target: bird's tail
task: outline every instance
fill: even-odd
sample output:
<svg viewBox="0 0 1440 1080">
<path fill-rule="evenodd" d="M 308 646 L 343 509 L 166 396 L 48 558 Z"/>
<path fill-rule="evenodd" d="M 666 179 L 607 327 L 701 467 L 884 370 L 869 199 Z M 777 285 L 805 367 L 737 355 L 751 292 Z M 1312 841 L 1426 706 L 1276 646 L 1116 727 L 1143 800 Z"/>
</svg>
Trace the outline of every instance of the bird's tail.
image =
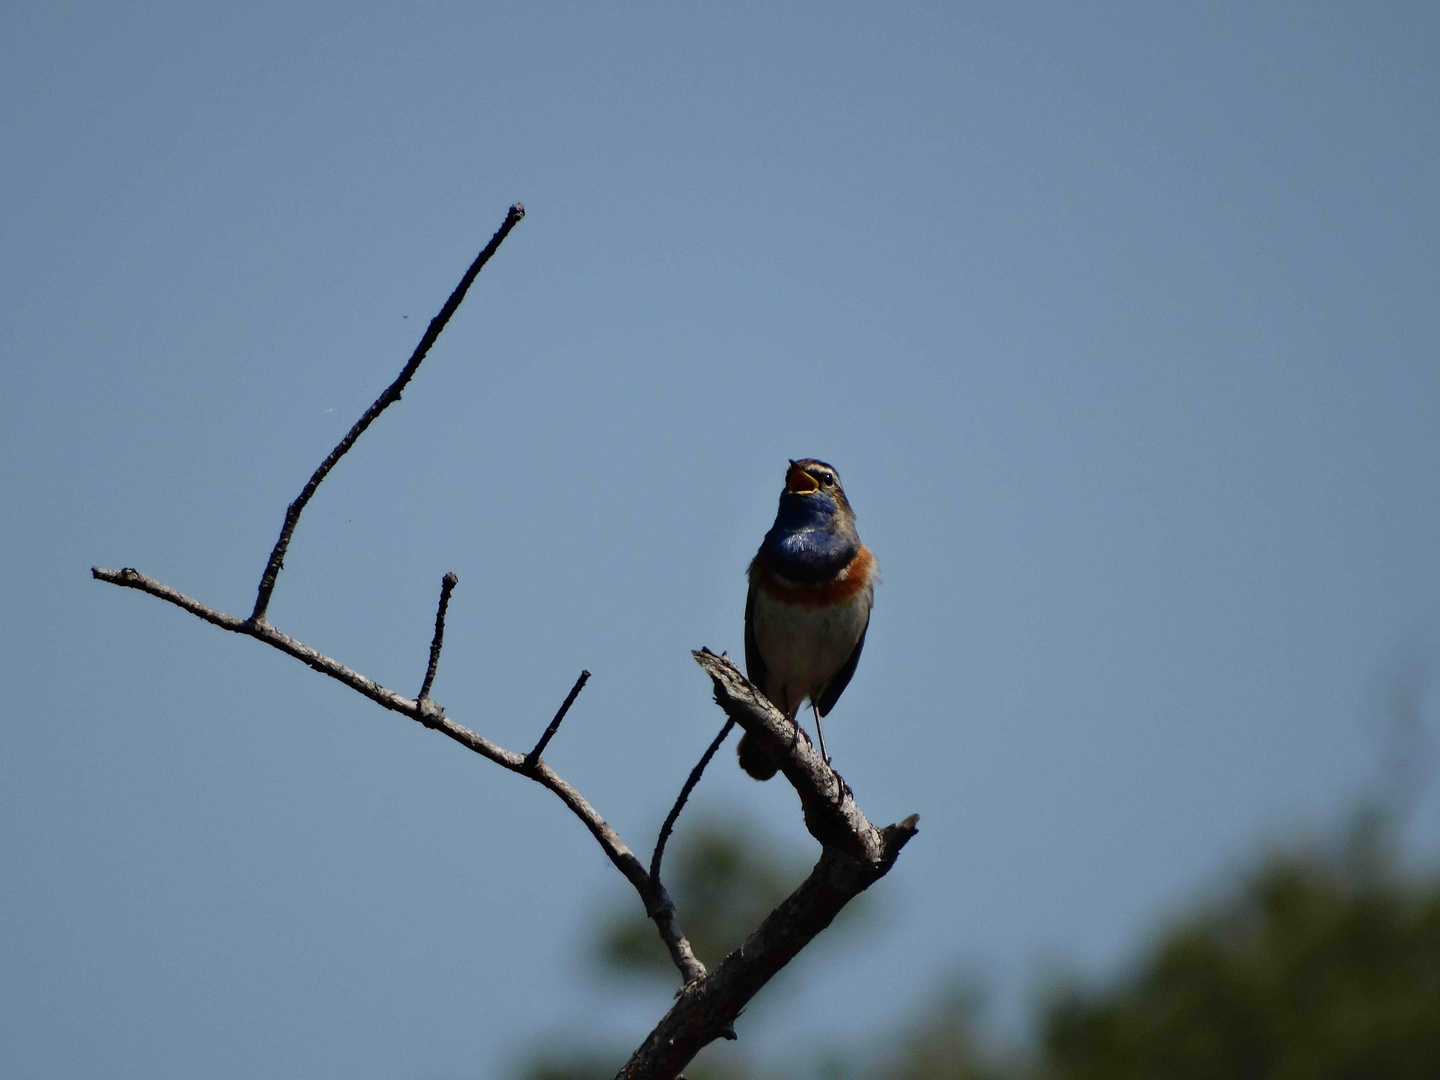
<svg viewBox="0 0 1440 1080">
<path fill-rule="evenodd" d="M 777 765 L 768 753 L 747 733 L 739 741 L 737 751 L 741 768 L 754 779 L 764 781 L 774 776 L 777 771 Z"/>
</svg>

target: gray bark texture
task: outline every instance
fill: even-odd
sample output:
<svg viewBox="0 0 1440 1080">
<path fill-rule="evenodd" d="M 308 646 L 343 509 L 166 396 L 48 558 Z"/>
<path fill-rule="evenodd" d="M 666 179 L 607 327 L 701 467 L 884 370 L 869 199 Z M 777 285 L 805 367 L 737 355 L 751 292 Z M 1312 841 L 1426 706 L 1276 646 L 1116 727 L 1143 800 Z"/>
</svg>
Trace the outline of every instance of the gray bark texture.
<svg viewBox="0 0 1440 1080">
<path fill-rule="evenodd" d="M 692 654 L 712 680 L 717 704 L 773 756 L 801 799 L 807 829 L 822 845 L 822 855 L 806 880 L 762 922 L 746 941 L 703 979 L 684 986 L 675 1004 L 618 1073 L 617 1080 L 670 1080 L 702 1049 L 717 1038 L 735 1038 L 733 1023 L 755 994 L 837 916 L 841 908 L 888 872 L 903 847 L 917 832 L 918 814 L 881 829 L 873 826 L 854 801 L 849 785 L 831 769 L 808 739 L 741 674 L 729 657 L 701 650 Z"/>
</svg>

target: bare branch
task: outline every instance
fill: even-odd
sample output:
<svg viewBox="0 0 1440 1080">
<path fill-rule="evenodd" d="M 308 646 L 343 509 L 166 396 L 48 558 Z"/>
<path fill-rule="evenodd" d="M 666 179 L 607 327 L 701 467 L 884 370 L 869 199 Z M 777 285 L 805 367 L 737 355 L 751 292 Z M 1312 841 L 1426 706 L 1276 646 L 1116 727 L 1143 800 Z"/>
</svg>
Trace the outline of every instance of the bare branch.
<svg viewBox="0 0 1440 1080">
<path fill-rule="evenodd" d="M 257 623 L 218 611 L 134 569 L 112 570 L 93 566 L 92 575 L 95 579 L 137 590 L 166 601 L 225 630 L 252 637 L 297 658 L 315 670 L 341 682 L 385 708 L 408 717 L 443 734 L 476 753 L 513 772 L 528 776 L 555 794 L 584 823 L 617 868 L 636 889 L 686 984 L 705 977 L 706 971 L 677 924 L 673 902 L 659 882 L 653 882 L 642 863 L 586 799 L 542 761 L 528 768 L 525 757 L 495 744 L 445 715 L 444 710 L 430 699 L 409 699 L 290 637 L 267 623 Z"/>
<path fill-rule="evenodd" d="M 656 874 L 650 874 L 596 809 L 542 760 L 528 767 L 527 758 L 491 742 L 452 719 L 430 699 L 408 699 L 272 627 L 223 613 L 131 568 L 112 570 L 94 567 L 94 578 L 155 596 L 221 628 L 265 642 L 363 694 L 379 704 L 434 729 L 510 771 L 526 775 L 554 793 L 582 821 L 641 898 L 685 983 L 675 1004 L 620 1072 L 621 1078 L 671 1078 L 709 1042 L 734 1035 L 734 1020 L 763 985 L 831 922 L 842 907 L 889 871 L 902 847 L 917 831 L 918 815 L 882 829 L 875 828 L 855 804 L 849 788 L 806 740 L 793 740 L 788 722 L 740 673 L 728 657 L 701 650 L 693 655 L 711 678 L 717 700 L 731 720 L 762 741 L 802 799 L 807 827 L 826 848 L 808 879 L 762 923 L 756 931 L 712 973 L 708 974 L 676 923 L 674 904 Z"/>
<path fill-rule="evenodd" d="M 298 497 L 288 506 L 280 534 L 263 571 L 250 621 L 259 624 L 266 620 L 269 603 L 291 539 L 301 513 L 327 475 L 381 412 L 396 401 L 463 300 L 474 279 L 525 213 L 523 205 L 517 202 L 509 210 L 505 220 L 468 269 L 438 314 L 431 321 L 415 350 L 399 375 L 372 404 L 314 472 Z"/>
<path fill-rule="evenodd" d="M 651 878 L 658 883 L 660 879 L 660 870 L 664 849 L 678 817 L 708 764 L 735 724 L 734 719 L 727 719 L 721 730 L 712 741 L 687 779 L 676 801 L 661 828 L 653 854 L 650 869 Z"/>
<path fill-rule="evenodd" d="M 918 814 L 880 830 L 873 826 L 853 800 L 851 790 L 807 740 L 794 738 L 792 725 L 737 669 L 728 657 L 701 650 L 692 654 L 712 680 L 716 699 L 731 720 L 757 739 L 772 755 L 801 798 L 808 830 L 823 844 L 822 855 L 807 880 L 766 918 L 758 929 L 701 982 L 684 987 L 675 1004 L 620 1071 L 616 1080 L 672 1080 L 703 1046 L 719 1038 L 734 1038 L 734 1021 L 759 990 L 837 916 L 846 903 L 888 873 L 903 846 L 917 833 Z"/>
<path fill-rule="evenodd" d="M 417 700 L 428 700 L 436 673 L 443 643 L 446 613 L 451 595 L 458 582 L 458 576 L 449 571 L 442 579 L 442 587 L 438 605 L 434 633 L 431 645 L 427 670 Z"/>
<path fill-rule="evenodd" d="M 283 528 L 262 574 L 253 611 L 246 620 L 217 610 L 133 569 L 91 568 L 95 579 L 155 596 L 225 630 L 259 640 L 298 659 L 384 707 L 435 730 L 502 767 L 528 777 L 551 791 L 579 818 L 638 893 L 684 982 L 675 1004 L 625 1066 L 621 1078 L 672 1080 L 700 1048 L 717 1038 L 735 1038 L 734 1020 L 762 986 L 833 920 L 845 904 L 888 872 L 901 849 L 916 832 L 917 815 L 878 830 L 855 804 L 852 791 L 809 742 L 737 669 L 728 657 L 701 650 L 693 655 L 709 676 L 727 722 L 692 771 L 660 831 L 648 871 L 597 811 L 541 757 L 591 674 L 581 674 L 535 747 L 525 756 L 497 745 L 448 717 L 430 695 L 441 654 L 448 603 L 458 580 L 452 572 L 444 576 L 426 673 L 418 696 L 411 700 L 277 630 L 267 620 L 268 605 L 301 512 L 332 469 L 382 411 L 397 400 L 465 296 L 474 279 L 525 212 L 518 202 L 433 320 L 402 371 L 319 466 L 286 512 Z M 809 876 L 714 973 L 707 973 L 677 924 L 675 907 L 660 878 L 664 850 L 678 817 L 712 757 L 737 723 L 773 757 L 801 799 L 807 830 L 822 844 L 822 856 Z"/>
<path fill-rule="evenodd" d="M 846 904 L 889 871 L 901 849 L 916 832 L 917 815 L 878 831 L 882 844 L 879 861 L 870 865 L 857 862 L 831 848 L 826 848 L 806 881 L 768 916 L 757 929 L 702 982 L 684 987 L 674 1005 L 617 1074 L 617 1080 L 672 1080 L 703 1047 L 718 1038 L 734 1038 L 734 1022 L 754 995 L 817 935 L 827 927 Z"/>
<path fill-rule="evenodd" d="M 555 734 L 576 698 L 592 674 L 587 670 L 582 670 L 574 685 L 540 739 L 525 760 L 525 769 L 533 769 L 540 759 L 541 754 Z"/>
<path fill-rule="evenodd" d="M 862 864 L 877 865 L 887 856 L 881 831 L 871 824 L 856 804 L 848 784 L 825 761 L 808 739 L 794 737 L 795 727 L 740 672 L 727 655 L 717 656 L 706 648 L 692 654 L 712 680 L 716 703 L 772 756 L 801 799 L 807 829 L 823 846 L 836 848 Z"/>
</svg>

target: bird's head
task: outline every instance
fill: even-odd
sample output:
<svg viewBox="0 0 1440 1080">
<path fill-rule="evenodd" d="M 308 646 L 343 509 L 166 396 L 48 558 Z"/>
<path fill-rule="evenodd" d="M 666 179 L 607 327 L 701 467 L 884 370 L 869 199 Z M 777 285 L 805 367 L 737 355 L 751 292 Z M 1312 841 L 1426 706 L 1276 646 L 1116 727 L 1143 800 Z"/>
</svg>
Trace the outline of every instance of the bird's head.
<svg viewBox="0 0 1440 1080">
<path fill-rule="evenodd" d="M 854 515 L 843 489 L 837 471 L 828 463 L 811 458 L 790 461 L 786 475 L 785 488 L 781 495 L 778 522 L 783 519 L 798 524 L 838 526 L 842 528 L 853 528 Z"/>
</svg>

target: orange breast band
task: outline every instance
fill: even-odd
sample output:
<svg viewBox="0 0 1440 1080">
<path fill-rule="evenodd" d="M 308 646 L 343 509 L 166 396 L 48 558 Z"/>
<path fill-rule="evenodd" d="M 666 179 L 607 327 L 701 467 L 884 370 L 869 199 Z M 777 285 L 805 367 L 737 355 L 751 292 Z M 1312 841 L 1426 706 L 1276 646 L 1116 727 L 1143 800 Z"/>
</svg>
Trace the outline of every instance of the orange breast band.
<svg viewBox="0 0 1440 1080">
<path fill-rule="evenodd" d="M 757 585 L 765 589 L 772 597 L 786 603 L 813 607 L 828 606 L 848 602 L 871 585 L 875 566 L 874 556 L 862 545 L 848 564 L 828 582 L 814 583 L 798 583 L 787 580 L 774 572 L 757 557 L 750 568 Z"/>
</svg>

